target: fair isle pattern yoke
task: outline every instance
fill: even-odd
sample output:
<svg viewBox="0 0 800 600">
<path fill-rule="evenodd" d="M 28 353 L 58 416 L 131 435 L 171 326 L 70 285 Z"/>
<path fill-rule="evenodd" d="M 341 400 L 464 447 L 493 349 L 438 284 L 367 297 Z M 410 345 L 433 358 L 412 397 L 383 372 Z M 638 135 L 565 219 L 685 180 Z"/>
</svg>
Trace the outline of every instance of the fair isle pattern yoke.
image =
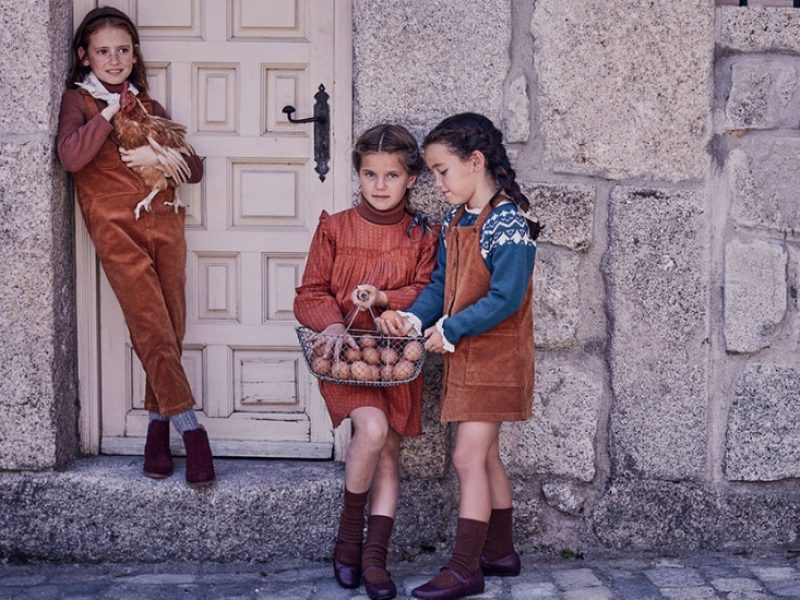
<svg viewBox="0 0 800 600">
<path fill-rule="evenodd" d="M 486 260 L 491 254 L 494 249 L 511 244 L 536 248 L 536 242 L 531 238 L 525 218 L 513 202 L 505 201 L 494 208 L 486 220 L 481 232 L 480 243 L 482 257 Z M 459 207 L 455 206 L 450 209 L 443 219 L 443 230 L 449 227 Z M 461 225 L 468 226 L 476 221 L 478 213 L 473 213 L 467 210 L 462 218 Z"/>
</svg>

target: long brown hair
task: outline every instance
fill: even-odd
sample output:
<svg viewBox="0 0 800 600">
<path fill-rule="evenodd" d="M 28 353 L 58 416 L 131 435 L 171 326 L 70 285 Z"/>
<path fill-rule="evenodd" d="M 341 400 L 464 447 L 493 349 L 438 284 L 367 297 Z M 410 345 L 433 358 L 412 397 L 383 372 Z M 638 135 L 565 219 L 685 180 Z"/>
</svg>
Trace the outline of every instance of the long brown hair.
<svg viewBox="0 0 800 600">
<path fill-rule="evenodd" d="M 90 11 L 84 18 L 75 33 L 72 45 L 71 65 L 66 82 L 67 88 L 75 88 L 77 83 L 83 81 L 91 69 L 84 65 L 78 53 L 78 49 L 82 48 L 87 54 L 91 36 L 97 31 L 105 27 L 112 27 L 125 30 L 131 37 L 133 44 L 133 52 L 136 59 L 128 79 L 142 92 L 147 92 L 146 69 L 139 45 L 139 35 L 136 27 L 129 17 L 123 12 L 113 7 L 104 6 Z"/>
</svg>

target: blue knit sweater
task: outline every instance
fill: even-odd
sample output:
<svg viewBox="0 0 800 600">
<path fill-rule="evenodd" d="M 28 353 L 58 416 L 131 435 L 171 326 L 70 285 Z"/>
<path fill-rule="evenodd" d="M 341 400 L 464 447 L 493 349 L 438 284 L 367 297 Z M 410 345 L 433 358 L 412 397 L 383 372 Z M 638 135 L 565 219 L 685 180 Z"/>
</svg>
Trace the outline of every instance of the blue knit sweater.
<svg viewBox="0 0 800 600">
<path fill-rule="evenodd" d="M 475 303 L 446 318 L 442 326 L 445 338 L 454 346 L 461 338 L 479 335 L 491 329 L 513 314 L 521 305 L 532 274 L 536 252 L 536 243 L 530 236 L 526 220 L 513 203 L 505 202 L 492 209 L 481 230 L 480 243 L 482 257 L 491 274 L 489 292 Z M 425 287 L 414 303 L 407 311 L 418 317 L 422 322 L 423 330 L 437 322 L 443 314 L 447 252 L 445 235 L 459 207 L 453 207 L 444 217 L 437 257 L 437 261 L 430 284 Z M 457 226 L 470 226 L 476 222 L 480 212 L 466 209 Z"/>
</svg>

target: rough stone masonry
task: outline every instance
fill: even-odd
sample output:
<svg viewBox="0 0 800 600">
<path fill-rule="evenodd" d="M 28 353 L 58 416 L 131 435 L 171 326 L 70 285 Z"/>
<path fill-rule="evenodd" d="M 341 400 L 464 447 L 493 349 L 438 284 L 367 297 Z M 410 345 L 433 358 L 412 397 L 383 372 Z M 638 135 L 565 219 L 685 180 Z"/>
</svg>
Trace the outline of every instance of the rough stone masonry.
<svg viewBox="0 0 800 600">
<path fill-rule="evenodd" d="M 464 110 L 482 111 L 502 127 L 518 177 L 545 227 L 538 249 L 536 287 L 537 385 L 533 420 L 504 427 L 502 449 L 514 482 L 518 540 L 523 547 L 720 548 L 795 542 L 800 534 L 800 363 L 797 289 L 800 275 L 800 91 L 800 9 L 718 7 L 710 0 L 488 0 L 479 3 L 415 0 L 353 0 L 354 133 L 385 119 L 406 124 L 420 138 L 445 115 Z M 30 517 L 77 492 L 68 480 L 103 481 L 95 466 L 80 466 L 67 479 L 30 473 L 68 463 L 76 451 L 74 291 L 71 257 L 71 209 L 62 175 L 55 167 L 52 139 L 68 41 L 70 1 L 0 0 L 5 52 L 0 59 L 0 247 L 0 470 L 0 502 L 10 509 L 0 521 L 0 554 L 10 552 Z M 425 435 L 403 445 L 403 498 L 397 538 L 409 553 L 450 540 L 457 488 L 447 457 L 452 433 L 437 421 L 439 363 L 432 360 L 425 400 Z M 258 507 L 254 480 L 244 473 L 209 498 L 183 498 L 188 511 L 224 504 L 230 523 Z M 225 558 L 270 554 L 268 549 L 231 543 L 222 526 L 214 529 L 216 544 L 194 546 L 186 558 Z M 303 544 L 279 550 L 314 557 L 327 555 L 331 531 L 314 531 Z M 443 207 L 428 178 L 414 195 L 418 208 L 437 217 Z M 116 478 L 106 497 L 119 501 L 141 488 Z M 337 473 L 326 470 L 318 479 L 295 486 L 321 498 L 319 480 L 338 482 Z M 115 541 L 99 537 L 92 555 L 133 542 L 121 532 Z M 271 502 L 297 495 L 270 488 Z M 147 557 L 164 557 L 169 550 L 156 543 Z M 75 530 L 80 517 L 55 514 Z M 24 511 L 10 501 L 22 498 Z"/>
</svg>

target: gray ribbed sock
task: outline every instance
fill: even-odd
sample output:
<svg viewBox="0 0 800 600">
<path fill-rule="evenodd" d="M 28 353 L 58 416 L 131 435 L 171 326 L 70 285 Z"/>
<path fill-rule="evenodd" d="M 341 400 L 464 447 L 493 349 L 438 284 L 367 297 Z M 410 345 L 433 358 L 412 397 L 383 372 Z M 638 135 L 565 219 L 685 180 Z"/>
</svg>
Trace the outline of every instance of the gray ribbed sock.
<svg viewBox="0 0 800 600">
<path fill-rule="evenodd" d="M 184 432 L 197 429 L 200 427 L 193 408 L 191 408 L 172 416 L 170 420 L 180 434 L 183 435 Z"/>
<path fill-rule="evenodd" d="M 168 422 L 170 421 L 170 417 L 163 416 L 161 415 L 157 412 L 153 411 L 149 411 L 148 418 L 149 421 L 155 421 Z"/>
</svg>

